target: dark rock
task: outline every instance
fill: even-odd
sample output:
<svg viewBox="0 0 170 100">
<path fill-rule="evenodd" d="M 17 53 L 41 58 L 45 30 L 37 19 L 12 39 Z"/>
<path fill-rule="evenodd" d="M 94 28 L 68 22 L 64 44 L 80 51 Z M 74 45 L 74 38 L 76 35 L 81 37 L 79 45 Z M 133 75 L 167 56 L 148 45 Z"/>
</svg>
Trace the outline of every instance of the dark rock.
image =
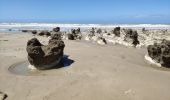
<svg viewBox="0 0 170 100">
<path fill-rule="evenodd" d="M 107 33 L 107 35 L 112 35 L 109 33 Z"/>
<path fill-rule="evenodd" d="M 37 31 L 35 30 L 30 31 L 33 33 L 31 34 L 35 34 L 33 35 L 37 34 Z"/>
<path fill-rule="evenodd" d="M 135 31 L 131 29 L 126 29 L 128 30 L 125 30 L 126 35 L 125 36 L 125 41 L 128 41 L 126 40 L 131 39 L 132 41 L 132 43 L 135 47 L 137 47 L 135 46 L 139 44 L 138 35 L 137 31 Z"/>
<path fill-rule="evenodd" d="M 38 34 L 38 35 L 42 36 L 46 35 L 44 36 L 51 36 L 51 33 L 45 30 L 44 31 L 40 31 Z"/>
<path fill-rule="evenodd" d="M 55 36 L 51 39 L 50 38 L 48 45 L 43 45 L 35 38 L 32 39 L 27 42 L 27 46 L 28 60 L 30 63 L 30 64 L 34 66 L 38 69 L 42 70 L 49 69 L 54 67 L 59 66 L 60 60 L 62 59 L 63 55 L 63 53 L 65 45 L 63 41 L 62 40 L 58 40 Z"/>
<path fill-rule="evenodd" d="M 71 32 L 72 33 L 68 34 L 68 39 L 71 40 L 81 40 L 82 37 L 80 28 L 76 29 L 71 29 Z"/>
<path fill-rule="evenodd" d="M 60 40 L 62 40 L 61 34 L 54 34 L 51 36 L 51 40 L 50 38 L 49 43 L 53 41 Z"/>
<path fill-rule="evenodd" d="M 107 42 L 105 38 L 101 37 L 99 38 L 105 43 L 103 44 L 107 44 Z"/>
<path fill-rule="evenodd" d="M 147 30 L 144 28 L 142 28 L 142 32 L 145 32 Z"/>
<path fill-rule="evenodd" d="M 90 30 L 90 34 L 93 34 L 94 36 L 95 32 L 95 28 L 93 28 Z"/>
<path fill-rule="evenodd" d="M 114 34 L 116 34 L 114 35 L 120 37 L 120 27 L 115 27 L 117 28 L 113 28 L 115 29 L 111 32 Z"/>
<path fill-rule="evenodd" d="M 57 27 L 52 29 L 54 30 L 52 31 L 56 32 L 60 32 L 60 27 Z"/>
<path fill-rule="evenodd" d="M 23 32 L 29 32 L 29 30 L 20 30 Z"/>
<path fill-rule="evenodd" d="M 170 67 L 170 41 L 166 40 L 163 40 L 162 43 L 154 43 L 154 45 L 150 45 L 147 47 L 148 53 L 149 56 L 158 63 L 159 63 L 163 66 L 166 67 Z"/>
<path fill-rule="evenodd" d="M 8 29 L 8 31 L 12 31 L 12 29 Z"/>
<path fill-rule="evenodd" d="M 72 34 L 68 34 L 68 39 L 71 40 L 75 40 L 74 37 L 74 35 Z"/>
<path fill-rule="evenodd" d="M 100 29 L 97 29 L 96 33 L 101 34 L 102 33 L 102 29 L 98 28 Z"/>
</svg>

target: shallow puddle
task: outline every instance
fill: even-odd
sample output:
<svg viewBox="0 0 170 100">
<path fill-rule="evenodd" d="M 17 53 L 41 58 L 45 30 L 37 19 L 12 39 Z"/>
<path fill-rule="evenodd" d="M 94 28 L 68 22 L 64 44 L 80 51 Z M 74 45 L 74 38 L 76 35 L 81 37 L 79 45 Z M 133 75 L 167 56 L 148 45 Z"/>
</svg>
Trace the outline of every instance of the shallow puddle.
<svg viewBox="0 0 170 100">
<path fill-rule="evenodd" d="M 65 69 L 70 66 L 71 66 L 72 62 L 73 64 L 74 62 L 75 61 L 68 58 L 70 56 L 65 55 L 64 56 L 61 61 L 61 62 L 63 66 L 57 67 L 55 69 L 55 67 L 51 69 L 47 70 L 43 70 L 31 69 L 28 67 L 30 65 L 28 61 L 24 61 L 14 64 L 11 66 L 10 66 L 8 70 L 13 74 L 19 75 L 30 76 L 43 76 L 48 75 L 46 76 L 51 75 L 60 75 L 66 73 L 66 70 Z"/>
</svg>

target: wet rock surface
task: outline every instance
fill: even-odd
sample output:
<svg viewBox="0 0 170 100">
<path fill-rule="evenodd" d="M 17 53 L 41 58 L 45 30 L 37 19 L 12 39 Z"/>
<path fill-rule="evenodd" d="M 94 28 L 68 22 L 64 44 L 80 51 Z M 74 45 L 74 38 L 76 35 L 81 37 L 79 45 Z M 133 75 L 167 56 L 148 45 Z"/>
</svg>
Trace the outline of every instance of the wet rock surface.
<svg viewBox="0 0 170 100">
<path fill-rule="evenodd" d="M 150 45 L 147 47 L 148 53 L 148 54 L 152 59 L 158 63 L 160 63 L 162 66 L 167 67 L 169 68 L 170 66 L 170 41 L 166 40 L 164 40 L 160 43 L 154 43 L 154 45 Z"/>
<path fill-rule="evenodd" d="M 65 45 L 63 41 L 61 39 L 60 35 L 56 34 L 54 35 L 53 35 L 49 41 L 48 45 L 45 45 L 41 44 L 37 38 L 33 38 L 27 42 L 27 46 L 28 60 L 30 63 L 30 64 L 34 66 L 38 69 L 43 70 L 48 69 L 59 66 L 59 65 L 64 53 L 64 49 Z"/>
</svg>

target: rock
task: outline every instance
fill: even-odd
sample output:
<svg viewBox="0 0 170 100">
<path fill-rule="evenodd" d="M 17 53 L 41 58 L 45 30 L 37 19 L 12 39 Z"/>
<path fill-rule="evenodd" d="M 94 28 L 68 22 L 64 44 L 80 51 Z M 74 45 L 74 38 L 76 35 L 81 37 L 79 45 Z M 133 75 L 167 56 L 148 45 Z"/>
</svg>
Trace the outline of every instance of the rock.
<svg viewBox="0 0 170 100">
<path fill-rule="evenodd" d="M 74 37 L 74 35 L 72 34 L 68 34 L 68 40 L 75 40 Z"/>
<path fill-rule="evenodd" d="M 42 70 L 48 69 L 59 66 L 59 65 L 64 53 L 63 53 L 65 45 L 63 41 L 57 38 L 59 37 L 55 36 L 53 37 L 49 40 L 49 41 L 48 45 L 42 45 L 39 41 L 38 39 L 34 38 L 33 38 L 27 42 L 27 46 L 28 60 L 29 61 L 31 65 L 35 66 L 37 69 Z"/>
<path fill-rule="evenodd" d="M 8 95 L 0 91 L 0 100 L 5 100 L 8 96 Z"/>
<path fill-rule="evenodd" d="M 41 31 L 37 34 L 39 35 L 42 36 L 46 35 L 44 36 L 51 36 L 51 33 L 45 30 Z"/>
<path fill-rule="evenodd" d="M 127 29 L 126 31 L 125 29 L 125 34 L 126 32 L 124 40 L 128 42 L 131 42 L 136 48 L 136 44 L 137 46 L 139 44 L 138 35 L 137 31 L 135 31 L 131 29 Z"/>
<path fill-rule="evenodd" d="M 106 40 L 104 39 L 106 38 L 100 37 L 97 39 L 97 43 L 101 45 L 103 45 L 107 44 Z"/>
<path fill-rule="evenodd" d="M 22 30 L 22 32 L 29 32 L 35 35 L 36 33 L 37 35 L 37 30 Z"/>
<path fill-rule="evenodd" d="M 81 40 L 82 36 L 80 28 L 76 29 L 72 29 L 71 31 L 72 32 L 67 35 L 69 40 Z"/>
<path fill-rule="evenodd" d="M 97 29 L 96 33 L 101 34 L 102 33 L 102 29 L 98 28 L 100 29 Z"/>
<path fill-rule="evenodd" d="M 148 53 L 148 54 L 152 59 L 158 63 L 160 63 L 162 66 L 166 67 L 170 67 L 170 41 L 166 40 L 164 40 L 160 43 L 154 43 L 154 45 L 150 45 L 147 47 Z"/>
<path fill-rule="evenodd" d="M 52 40 L 62 40 L 61 35 L 60 33 L 54 33 L 56 34 L 52 34 L 51 39 Z"/>
<path fill-rule="evenodd" d="M 29 32 L 29 30 L 20 30 L 23 32 Z"/>
<path fill-rule="evenodd" d="M 54 30 L 52 31 L 56 32 L 60 32 L 60 27 L 57 27 L 52 29 Z"/>
<path fill-rule="evenodd" d="M 120 27 L 118 27 L 114 28 L 114 30 L 112 32 L 115 36 L 120 37 Z"/>
<path fill-rule="evenodd" d="M 95 28 L 93 28 L 90 30 L 90 34 L 94 35 L 95 33 Z"/>
<path fill-rule="evenodd" d="M 37 31 L 35 30 L 30 31 L 33 33 L 31 34 L 35 34 L 33 35 L 37 34 Z"/>
<path fill-rule="evenodd" d="M 8 29 L 8 31 L 12 31 L 12 29 Z"/>
</svg>

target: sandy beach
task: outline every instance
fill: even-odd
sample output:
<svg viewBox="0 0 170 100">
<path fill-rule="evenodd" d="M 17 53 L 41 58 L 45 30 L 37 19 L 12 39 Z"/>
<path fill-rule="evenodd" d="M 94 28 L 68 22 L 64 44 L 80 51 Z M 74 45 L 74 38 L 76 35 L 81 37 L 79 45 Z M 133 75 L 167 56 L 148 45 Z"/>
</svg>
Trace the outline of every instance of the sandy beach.
<svg viewBox="0 0 170 100">
<path fill-rule="evenodd" d="M 1 31 L 0 36 L 0 91 L 6 93 L 8 96 L 6 100 L 170 100 L 170 94 L 169 92 L 170 88 L 169 83 L 170 85 L 170 72 L 167 70 L 163 70 L 155 68 L 146 62 L 144 58 L 145 54 L 147 53 L 146 48 L 136 48 L 128 47 L 120 45 L 99 45 L 95 43 L 90 43 L 86 41 L 72 41 L 66 40 L 64 41 L 66 46 L 63 53 L 69 57 L 67 58 L 73 61 L 69 66 L 58 69 L 36 72 L 34 74 L 30 73 L 25 74 L 19 73 L 20 74 L 13 73 L 9 71 L 10 66 L 27 61 L 26 43 L 30 39 L 35 37 L 28 33 L 2 33 Z M 49 38 L 36 36 L 39 39 L 41 43 L 47 43 L 48 39 Z"/>
</svg>

